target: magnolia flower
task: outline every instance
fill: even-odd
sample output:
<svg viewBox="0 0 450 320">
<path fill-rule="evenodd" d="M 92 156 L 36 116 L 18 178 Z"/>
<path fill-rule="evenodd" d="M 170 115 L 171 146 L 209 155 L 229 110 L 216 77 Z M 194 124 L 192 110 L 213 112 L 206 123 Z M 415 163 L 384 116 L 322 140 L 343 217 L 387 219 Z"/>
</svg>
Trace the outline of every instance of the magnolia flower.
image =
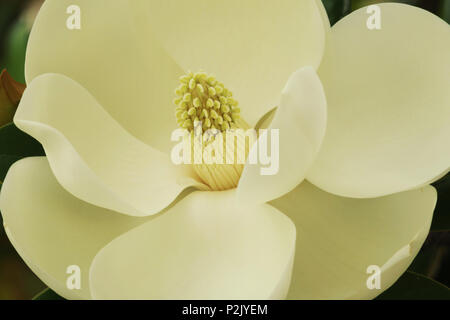
<svg viewBox="0 0 450 320">
<path fill-rule="evenodd" d="M 320 0 L 257 1 L 225 0 L 206 1 L 146 0 L 78 0 L 80 29 L 67 27 L 69 0 L 47 0 L 43 6 L 31 31 L 26 60 L 27 88 L 15 116 L 14 124 L 43 143 L 47 157 L 22 159 L 10 169 L 1 191 L 0 207 L 8 237 L 31 269 L 51 288 L 67 299 L 372 299 L 397 281 L 417 254 L 428 233 L 437 196 L 430 184 L 449 170 L 450 76 L 450 26 L 422 9 L 398 4 L 381 4 L 381 30 L 368 29 L 366 9 L 357 10 L 331 28 Z M 172 98 L 181 78 L 188 70 L 215 73 L 211 88 L 220 81 L 240 104 L 240 116 L 250 127 L 279 129 L 280 167 L 277 175 L 260 175 L 261 165 L 244 165 L 237 179 L 221 191 L 190 165 L 175 165 L 171 160 L 171 133 L 177 126 Z M 367 284 L 371 265 L 381 269 L 381 290 L 371 290 Z M 68 267 L 75 265 L 81 269 L 81 288 L 68 287 Z M 229 177 L 225 174 L 218 174 L 219 184 Z M 181 81 L 187 83 L 196 76 L 190 74 Z M 179 121 L 189 119 L 178 112 Z"/>
</svg>

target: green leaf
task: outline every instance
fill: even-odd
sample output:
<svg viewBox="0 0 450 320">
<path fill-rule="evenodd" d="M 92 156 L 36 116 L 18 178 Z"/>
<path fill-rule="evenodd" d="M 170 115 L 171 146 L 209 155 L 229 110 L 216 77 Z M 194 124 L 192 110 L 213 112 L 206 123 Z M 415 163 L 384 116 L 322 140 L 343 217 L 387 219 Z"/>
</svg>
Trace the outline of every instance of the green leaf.
<svg viewBox="0 0 450 320">
<path fill-rule="evenodd" d="M 18 156 L 12 155 L 0 155 L 0 180 L 3 182 L 9 169 L 14 163 L 23 158 Z"/>
<path fill-rule="evenodd" d="M 0 154 L 6 154 L 22 156 L 40 156 L 45 155 L 44 151 L 40 143 L 36 140 L 16 127 L 13 123 L 0 127 Z"/>
<path fill-rule="evenodd" d="M 32 300 L 66 300 L 60 296 L 52 290 L 50 288 L 46 288 L 48 289 L 45 289 L 41 292 L 36 295 Z"/>
<path fill-rule="evenodd" d="M 427 276 L 438 281 L 443 281 L 443 284 L 447 285 L 449 281 L 446 281 L 446 264 L 448 248 L 448 241 L 450 233 L 444 232 L 431 232 L 429 235 L 420 251 L 408 269 L 410 271 Z"/>
<path fill-rule="evenodd" d="M 446 0 L 441 0 L 440 16 L 448 23 L 450 23 L 450 1 Z"/>
<path fill-rule="evenodd" d="M 0 181 L 3 181 L 10 166 L 15 162 L 25 157 L 38 156 L 44 156 L 45 153 L 40 143 L 30 136 L 20 130 L 13 124 L 9 124 L 0 128 Z"/>
<path fill-rule="evenodd" d="M 376 299 L 381 300 L 450 300 L 450 289 L 444 285 L 423 275 L 409 271 L 407 271 L 393 286 L 383 293 Z"/>
<path fill-rule="evenodd" d="M 8 1 L 4 1 L 0 2 L 0 39 L 4 39 L 6 33 L 9 28 L 10 24 L 15 20 L 17 16 L 20 12 L 22 6 L 25 1 L 23 0 L 12 0 Z"/>
<path fill-rule="evenodd" d="M 431 267 L 436 261 L 437 256 L 439 248 L 436 246 L 428 246 L 424 245 L 421 249 L 416 257 L 408 269 L 408 270 L 419 274 L 428 275 Z"/>
<path fill-rule="evenodd" d="M 331 25 L 333 25 L 342 18 L 351 12 L 351 1 L 349 0 L 322 0 L 327 12 Z"/>
<path fill-rule="evenodd" d="M 438 194 L 438 198 L 432 222 L 431 231 L 445 231 L 450 230 L 450 174 L 433 184 L 437 190 Z"/>
<path fill-rule="evenodd" d="M 24 67 L 25 63 L 26 49 L 30 31 L 26 23 L 21 19 L 13 25 L 11 30 L 6 39 L 5 44 L 6 42 L 4 61 L 3 61 L 5 65 L 2 67 L 6 68 L 13 78 L 17 80 L 18 82 L 25 83 Z"/>
</svg>

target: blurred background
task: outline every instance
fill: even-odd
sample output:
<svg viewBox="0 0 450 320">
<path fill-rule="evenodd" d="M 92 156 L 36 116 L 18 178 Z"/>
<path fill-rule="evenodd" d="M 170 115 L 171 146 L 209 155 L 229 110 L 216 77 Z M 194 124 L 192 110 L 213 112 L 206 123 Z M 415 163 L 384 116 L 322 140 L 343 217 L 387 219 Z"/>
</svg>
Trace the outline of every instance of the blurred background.
<svg viewBox="0 0 450 320">
<path fill-rule="evenodd" d="M 27 40 L 35 17 L 44 0 L 0 0 L 0 71 L 6 68 L 15 80 L 25 84 L 24 73 L 24 64 Z M 439 193 L 439 200 L 431 233 L 417 258 L 411 266 L 410 270 L 436 280 L 447 286 L 450 286 L 450 234 L 447 230 L 450 225 L 450 179 L 448 176 L 435 184 Z M 0 225 L 0 300 L 11 299 L 31 299 L 46 287 L 28 268 L 14 250 L 6 236 L 4 229 Z M 387 2 L 399 2 L 417 6 L 427 10 L 441 17 L 450 24 L 450 0 L 414 0 L 392 1 L 368 0 L 323 0 L 329 14 L 332 24 L 350 12 L 366 5 Z"/>
</svg>

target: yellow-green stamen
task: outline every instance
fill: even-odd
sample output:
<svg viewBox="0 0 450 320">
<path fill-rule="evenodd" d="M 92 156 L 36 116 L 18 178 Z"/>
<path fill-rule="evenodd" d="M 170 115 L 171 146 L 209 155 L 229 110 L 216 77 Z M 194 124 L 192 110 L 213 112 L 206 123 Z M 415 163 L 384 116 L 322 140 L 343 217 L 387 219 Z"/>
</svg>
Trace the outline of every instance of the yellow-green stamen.
<svg viewBox="0 0 450 320">
<path fill-rule="evenodd" d="M 244 131 L 251 127 L 241 118 L 238 103 L 233 97 L 233 93 L 214 77 L 203 72 L 194 73 L 190 72 L 179 78 L 181 84 L 175 91 L 176 97 L 174 101 L 176 108 L 175 114 L 177 122 L 180 127 L 189 131 L 191 141 L 200 138 L 201 148 L 210 147 L 221 148 L 222 152 L 217 153 L 215 148 L 213 152 L 217 161 L 218 156 L 219 163 L 206 162 L 205 155 L 201 149 L 202 162 L 192 161 L 193 169 L 201 180 L 213 190 L 227 190 L 237 186 L 244 167 L 243 163 L 238 161 L 238 154 L 247 156 L 251 146 L 246 146 L 246 137 Z M 191 160 L 196 160 L 194 156 L 196 146 L 191 146 L 195 150 L 191 150 Z M 227 138 L 228 132 L 245 143 L 239 143 L 231 134 L 231 139 Z M 229 155 L 234 161 L 228 161 Z M 233 132 L 232 129 L 242 129 Z"/>
<path fill-rule="evenodd" d="M 223 132 L 231 128 L 237 128 L 236 122 L 240 117 L 240 110 L 238 107 L 238 102 L 234 99 L 231 91 L 229 90 L 213 76 L 202 72 L 194 73 L 190 72 L 186 75 L 180 77 L 180 85 L 175 91 L 176 97 L 174 101 L 177 107 L 175 113 L 178 125 L 182 128 L 192 131 L 197 124 L 201 122 L 203 130 L 216 129 Z"/>
</svg>

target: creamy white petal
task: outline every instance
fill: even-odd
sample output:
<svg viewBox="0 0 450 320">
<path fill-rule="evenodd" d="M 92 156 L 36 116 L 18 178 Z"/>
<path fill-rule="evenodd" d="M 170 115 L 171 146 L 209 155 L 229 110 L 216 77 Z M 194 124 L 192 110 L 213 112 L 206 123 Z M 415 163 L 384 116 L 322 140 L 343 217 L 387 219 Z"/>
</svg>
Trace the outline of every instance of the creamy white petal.
<svg viewBox="0 0 450 320">
<path fill-rule="evenodd" d="M 331 26 L 326 9 L 322 1 L 323 0 L 315 0 L 320 12 L 322 19 L 324 27 L 325 32 L 327 37 L 331 29 Z"/>
<path fill-rule="evenodd" d="M 319 72 L 328 99 L 328 125 L 325 139 L 317 160 L 307 178 L 318 187 L 335 194 L 352 197 L 376 197 L 423 186 L 450 168 L 450 150 L 448 141 L 450 136 L 450 91 L 448 87 L 450 80 L 450 28 L 448 24 L 430 13 L 415 7 L 398 4 L 379 4 L 381 11 L 381 30 L 369 30 L 366 25 L 369 17 L 365 9 L 358 10 L 337 23 L 333 28 L 327 44 L 327 51 Z"/>
<path fill-rule="evenodd" d="M 191 168 L 186 166 L 175 166 L 168 155 L 154 149 L 132 136 L 120 126 L 82 86 L 63 75 L 45 74 L 34 79 L 29 85 L 25 92 L 14 119 L 15 124 L 22 130 L 30 134 L 43 144 L 52 169 L 61 185 L 72 194 L 89 203 L 130 215 L 141 216 L 155 214 L 167 207 L 183 190 L 192 186 L 205 187 L 197 181 Z"/>
<path fill-rule="evenodd" d="M 141 23 L 140 28 L 154 34 L 174 59 L 185 69 L 195 71 L 203 70 L 212 73 L 230 89 L 241 104 L 243 117 L 252 125 L 266 112 L 278 104 L 279 95 L 289 77 L 295 70 L 308 65 L 318 67 L 322 58 L 325 40 L 325 28 L 323 20 L 323 7 L 319 7 L 316 0 L 286 0 L 282 1 L 240 0 L 193 0 L 189 1 L 169 0 L 138 0 L 131 1 L 135 9 L 136 19 Z"/>
<path fill-rule="evenodd" d="M 297 240 L 293 277 L 288 299 L 372 299 L 391 286 L 406 270 L 417 254 L 428 234 L 437 197 L 435 188 L 428 186 L 420 189 L 372 199 L 356 199 L 339 197 L 320 190 L 306 181 L 287 195 L 271 203 L 292 219 L 296 225 L 299 236 Z M 367 280 L 374 273 L 367 274 L 368 266 L 378 266 L 381 271 L 381 290 L 368 290 Z"/>
<path fill-rule="evenodd" d="M 178 79 L 184 72 L 166 53 L 153 36 L 139 26 L 129 5 L 135 1 L 123 0 L 47 0 L 42 7 L 33 27 L 28 44 L 26 62 L 26 78 L 28 83 L 41 74 L 50 73 L 64 74 L 78 82 L 89 91 L 116 120 L 133 135 L 161 151 L 170 152 L 170 135 L 176 124 L 174 115 L 173 92 L 178 83 Z M 81 29 L 72 30 L 67 27 L 67 23 L 73 22 L 72 18 L 76 11 L 66 12 L 76 4 L 80 9 Z"/>
<path fill-rule="evenodd" d="M 238 196 L 244 201 L 262 203 L 275 199 L 289 192 L 302 182 L 307 172 L 317 155 L 325 133 L 327 118 L 327 105 L 323 87 L 313 67 L 306 67 L 299 70 L 292 75 L 282 93 L 281 102 L 267 131 L 262 131 L 258 143 L 253 146 L 249 158 L 250 160 L 253 154 L 270 154 L 270 163 L 263 163 L 260 155 L 258 164 L 247 162 L 238 185 Z"/>
<path fill-rule="evenodd" d="M 69 194 L 58 184 L 49 167 L 48 161 L 44 158 L 28 158 L 15 163 L 10 169 L 2 187 L 0 198 L 0 208 L 8 237 L 20 255 L 37 276 L 58 294 L 68 299 L 90 299 L 90 294 L 88 276 L 90 264 L 98 251 L 111 240 L 123 233 L 151 219 L 135 218 L 119 214 L 87 204 Z M 81 290 L 69 290 L 66 285 L 67 279 L 72 275 L 66 273 L 68 267 L 74 265 L 79 266 L 81 273 Z"/>
<path fill-rule="evenodd" d="M 95 299 L 285 299 L 289 287 L 296 233 L 295 228 L 291 221 L 277 210 L 267 204 L 246 207 L 236 201 L 234 190 L 224 192 L 193 192 L 162 215 L 119 237 L 106 246 L 95 258 L 90 271 L 91 290 Z"/>
</svg>

